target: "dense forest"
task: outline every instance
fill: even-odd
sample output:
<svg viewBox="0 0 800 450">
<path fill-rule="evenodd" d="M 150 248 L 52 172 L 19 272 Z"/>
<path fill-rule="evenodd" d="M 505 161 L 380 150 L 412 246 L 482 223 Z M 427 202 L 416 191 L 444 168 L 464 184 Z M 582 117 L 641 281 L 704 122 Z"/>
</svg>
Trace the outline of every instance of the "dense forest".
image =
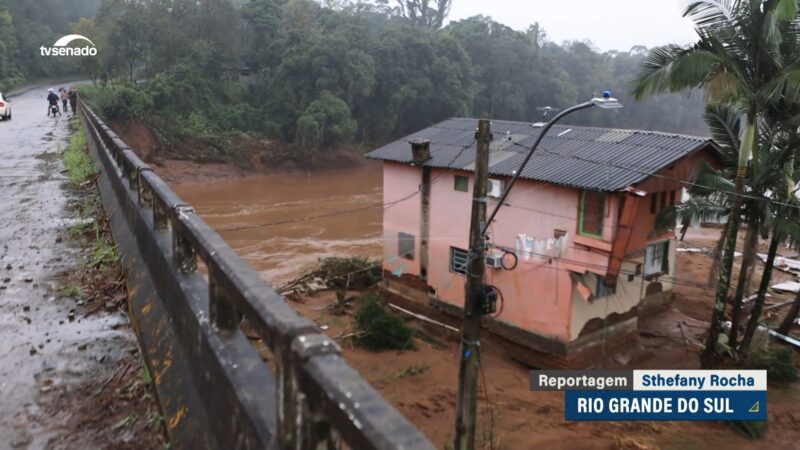
<svg viewBox="0 0 800 450">
<path fill-rule="evenodd" d="M 51 58 L 40 57 L 39 47 L 51 45 L 63 35 L 69 34 L 73 25 L 82 17 L 94 17 L 102 0 L 0 0 L 0 89 L 6 89 L 27 81 L 56 78 L 78 74 L 74 62 Z"/>
<path fill-rule="evenodd" d="M 322 4 L 311 0 L 104 0 L 45 0 L 0 1 L 0 36 L 11 36 L 0 49 L 2 80 L 56 75 L 59 61 L 91 78 L 97 87 L 83 91 L 107 118 L 125 121 L 142 118 L 167 146 L 191 136 L 222 153 L 237 136 L 266 136 L 310 150 L 381 144 L 455 115 L 533 121 L 542 117 L 541 106 L 565 108 L 609 88 L 627 107 L 615 113 L 595 111 L 572 116 L 571 123 L 707 134 L 701 119 L 702 95 L 667 94 L 637 102 L 629 94 L 631 78 L 648 49 L 635 47 L 627 51 L 598 53 L 588 42 L 551 42 L 537 24 L 519 32 L 481 15 L 445 25 L 450 0 L 372 1 L 328 0 Z M 40 58 L 34 49 L 66 31 L 70 22 L 72 31 L 89 37 L 97 44 L 99 56 L 72 59 Z"/>
</svg>

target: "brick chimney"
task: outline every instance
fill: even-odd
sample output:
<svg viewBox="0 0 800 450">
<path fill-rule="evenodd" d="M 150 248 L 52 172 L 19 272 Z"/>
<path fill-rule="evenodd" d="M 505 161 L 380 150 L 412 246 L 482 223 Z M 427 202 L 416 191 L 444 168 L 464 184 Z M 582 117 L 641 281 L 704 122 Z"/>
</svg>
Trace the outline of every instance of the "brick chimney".
<svg viewBox="0 0 800 450">
<path fill-rule="evenodd" d="M 426 140 L 419 139 L 419 140 L 410 141 L 411 146 L 412 150 L 412 163 L 415 165 L 422 165 L 427 161 L 431 159 L 430 146 L 430 141 Z"/>
</svg>

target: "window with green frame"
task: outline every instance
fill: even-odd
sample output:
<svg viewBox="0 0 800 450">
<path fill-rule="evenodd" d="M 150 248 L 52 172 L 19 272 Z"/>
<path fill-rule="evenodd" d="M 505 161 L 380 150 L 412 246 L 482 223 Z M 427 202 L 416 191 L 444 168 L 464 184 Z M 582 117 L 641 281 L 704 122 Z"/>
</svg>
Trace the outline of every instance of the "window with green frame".
<svg viewBox="0 0 800 450">
<path fill-rule="evenodd" d="M 606 203 L 606 194 L 602 192 L 592 191 L 581 191 L 579 210 L 579 234 L 598 238 L 602 237 L 603 225 Z"/>
<path fill-rule="evenodd" d="M 454 188 L 456 191 L 467 192 L 469 191 L 469 185 L 468 187 L 469 179 L 467 176 L 457 175 L 454 178 Z"/>
</svg>

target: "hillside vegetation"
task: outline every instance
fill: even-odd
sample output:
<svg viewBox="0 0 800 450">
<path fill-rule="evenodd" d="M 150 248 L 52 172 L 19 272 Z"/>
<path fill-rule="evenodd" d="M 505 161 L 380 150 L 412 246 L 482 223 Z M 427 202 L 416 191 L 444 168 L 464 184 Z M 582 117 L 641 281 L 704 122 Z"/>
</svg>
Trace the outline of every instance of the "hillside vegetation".
<svg viewBox="0 0 800 450">
<path fill-rule="evenodd" d="M 77 61 L 69 58 L 41 57 L 40 46 L 50 46 L 60 37 L 70 33 L 71 27 L 82 17 L 94 17 L 101 0 L 0 0 L 0 92 L 33 80 L 63 77 L 79 73 Z"/>
<path fill-rule="evenodd" d="M 71 29 L 97 42 L 99 56 L 74 60 L 97 87 L 83 91 L 106 118 L 121 122 L 143 120 L 171 155 L 218 159 L 229 157 L 245 142 L 265 139 L 286 144 L 296 158 L 312 160 L 339 148 L 362 149 L 382 144 L 453 116 L 540 121 L 543 106 L 566 108 L 608 88 L 626 104 L 626 109 L 612 113 L 594 111 L 572 116 L 574 124 L 650 129 L 705 135 L 701 117 L 701 95 L 665 95 L 638 102 L 628 95 L 630 78 L 648 49 L 636 46 L 628 51 L 599 53 L 589 42 L 550 42 L 542 28 L 534 24 L 526 30 L 515 30 L 482 16 L 445 24 L 446 12 L 402 10 L 389 1 L 327 1 L 323 4 L 310 0 L 158 0 L 103 0 L 95 17 L 76 20 Z"/>
</svg>

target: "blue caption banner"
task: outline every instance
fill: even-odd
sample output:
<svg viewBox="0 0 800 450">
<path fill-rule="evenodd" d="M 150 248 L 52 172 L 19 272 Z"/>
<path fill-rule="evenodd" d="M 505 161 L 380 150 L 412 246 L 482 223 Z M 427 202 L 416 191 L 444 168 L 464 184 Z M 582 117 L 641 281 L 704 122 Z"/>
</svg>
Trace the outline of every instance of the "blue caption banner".
<svg viewBox="0 0 800 450">
<path fill-rule="evenodd" d="M 767 421 L 767 391 L 601 391 L 565 391 L 565 421 L 610 421 L 614 420 L 683 421 L 748 420 L 755 421 Z"/>
</svg>

